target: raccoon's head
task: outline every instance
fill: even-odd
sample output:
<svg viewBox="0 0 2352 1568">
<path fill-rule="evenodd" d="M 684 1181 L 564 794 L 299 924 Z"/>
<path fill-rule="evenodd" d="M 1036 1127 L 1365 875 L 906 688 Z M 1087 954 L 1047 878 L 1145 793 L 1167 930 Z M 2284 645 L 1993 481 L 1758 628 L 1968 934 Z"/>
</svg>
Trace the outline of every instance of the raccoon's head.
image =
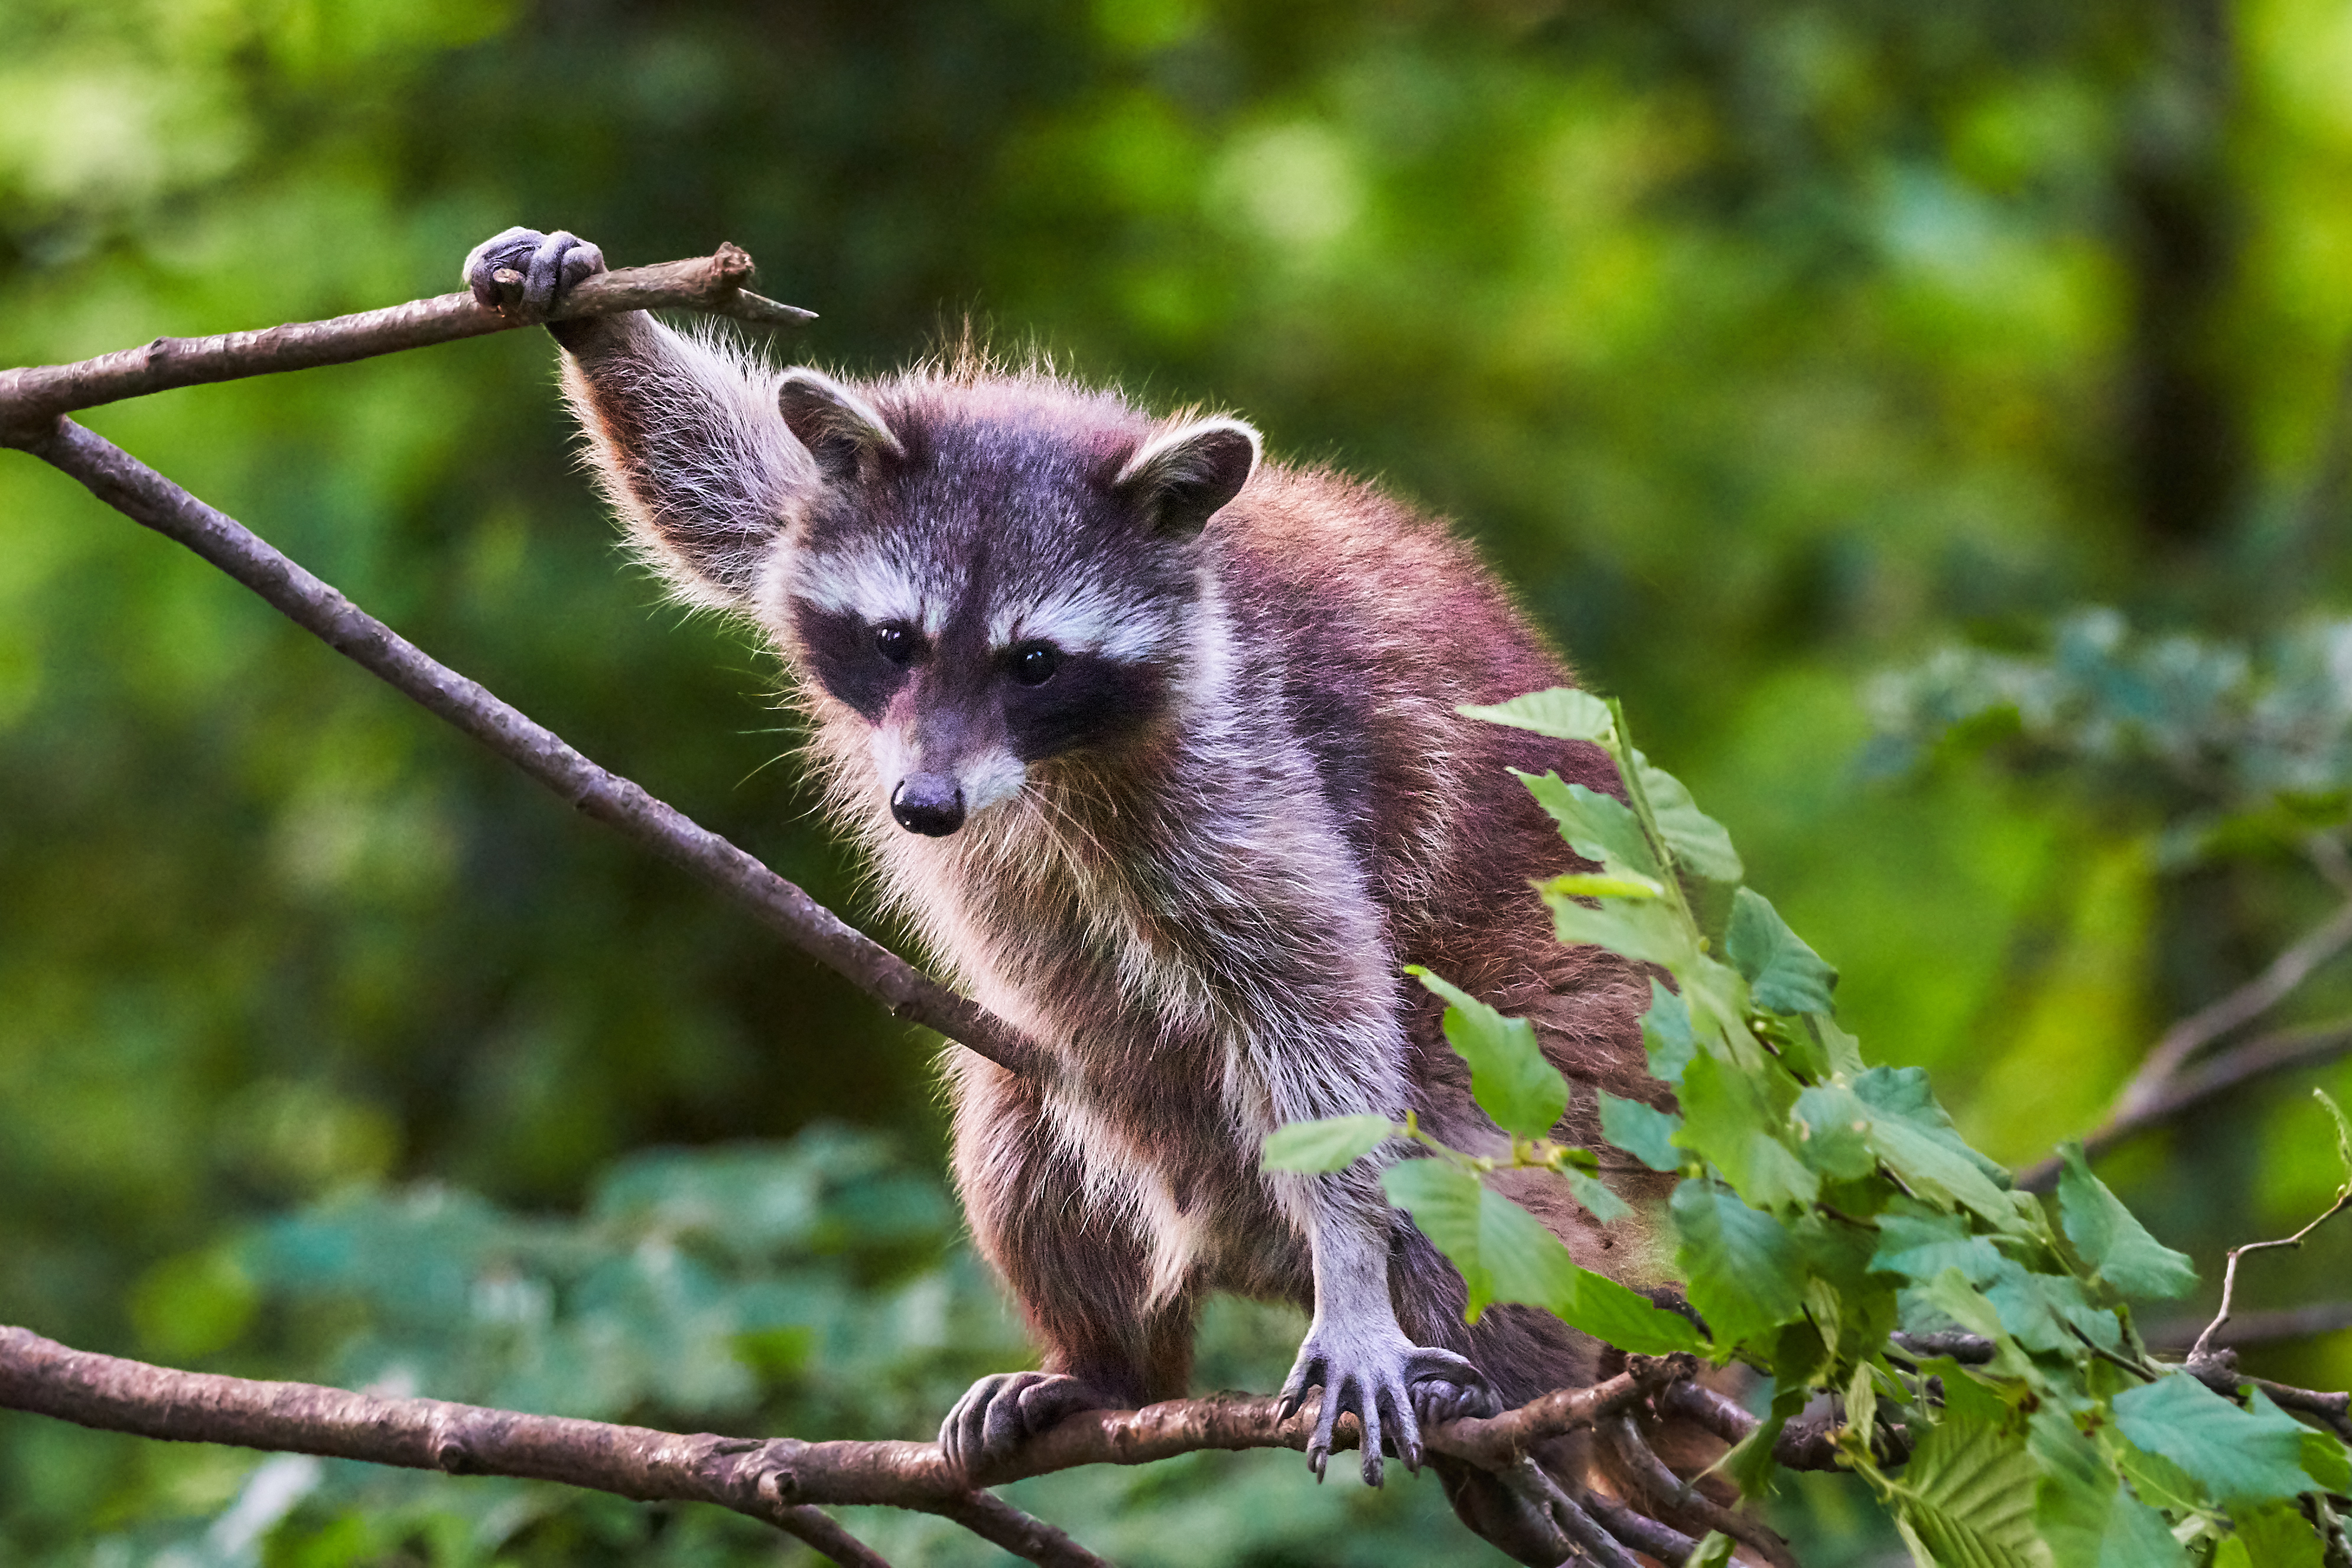
<svg viewBox="0 0 2352 1568">
<path fill-rule="evenodd" d="M 1118 404 L 1045 383 L 907 380 L 865 395 L 804 368 L 784 375 L 778 397 L 785 423 L 814 459 L 818 479 L 798 506 L 761 605 L 803 673 L 864 722 L 880 789 L 898 825 L 913 833 L 942 837 L 1021 789 L 1032 766 L 1066 754 L 1114 750 L 1148 734 L 1167 712 L 1191 647 L 1201 587 L 1199 539 L 1207 521 L 1243 488 L 1259 458 L 1257 432 L 1225 417 L 1159 427 Z"/>
</svg>

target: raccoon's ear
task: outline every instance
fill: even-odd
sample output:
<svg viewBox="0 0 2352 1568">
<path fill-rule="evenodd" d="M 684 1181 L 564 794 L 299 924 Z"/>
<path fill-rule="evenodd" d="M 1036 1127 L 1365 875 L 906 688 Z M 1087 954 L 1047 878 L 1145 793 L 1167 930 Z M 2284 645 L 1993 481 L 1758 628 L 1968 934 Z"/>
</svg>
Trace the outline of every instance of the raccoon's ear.
<svg viewBox="0 0 2352 1568">
<path fill-rule="evenodd" d="M 1126 463 L 1113 482 L 1114 489 L 1137 506 L 1158 534 L 1181 539 L 1196 535 L 1214 513 L 1234 499 L 1253 474 L 1260 458 L 1261 441 L 1258 432 L 1248 424 L 1226 416 L 1195 421 L 1148 441 Z"/>
<path fill-rule="evenodd" d="M 871 405 L 835 379 L 807 367 L 795 367 L 784 373 L 778 388 L 778 405 L 787 426 L 815 460 L 825 479 L 836 483 L 856 478 L 862 465 L 878 453 L 902 459 L 905 454 L 902 444 Z"/>
</svg>

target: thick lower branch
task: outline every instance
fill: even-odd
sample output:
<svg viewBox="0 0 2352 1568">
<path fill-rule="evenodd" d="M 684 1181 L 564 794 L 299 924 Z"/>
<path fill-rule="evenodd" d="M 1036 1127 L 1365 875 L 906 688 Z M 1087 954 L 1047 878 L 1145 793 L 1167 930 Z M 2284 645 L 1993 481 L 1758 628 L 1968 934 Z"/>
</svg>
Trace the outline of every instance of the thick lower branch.
<svg viewBox="0 0 2352 1568">
<path fill-rule="evenodd" d="M 891 1013 L 938 1031 L 1015 1073 L 1041 1071 L 1039 1053 L 1005 1021 L 925 974 L 843 921 L 792 882 L 626 779 L 609 772 L 470 679 L 438 663 L 246 528 L 70 419 L 61 419 L 26 448 L 77 479 L 109 506 L 188 548 L 251 589 L 287 616 L 415 701 L 509 761 L 585 814 L 624 833 L 730 896 L 797 947 L 881 1002 Z"/>
<path fill-rule="evenodd" d="M 145 345 L 68 364 L 0 370 L 0 435 L 34 434 L 61 414 L 169 389 L 341 363 L 530 325 L 537 317 L 480 304 L 466 291 L 352 315 L 195 339 L 159 338 Z M 758 322 L 786 324 L 813 321 L 814 313 L 748 292 L 752 259 L 733 245 L 723 245 L 712 256 L 598 274 L 568 289 L 549 319 L 562 320 L 646 309 L 687 309 Z"/>
<path fill-rule="evenodd" d="M 303 1453 L 461 1475 L 492 1475 L 560 1482 L 643 1500 L 710 1502 L 805 1535 L 831 1522 L 808 1512 L 819 1505 L 887 1505 L 943 1514 L 1037 1563 L 1090 1563 L 1096 1561 L 1061 1533 L 989 1496 L 985 1487 L 1091 1464 L 1141 1465 L 1202 1449 L 1306 1448 L 1318 1414 L 1313 1405 L 1283 1420 L 1276 1398 L 1227 1395 L 1074 1415 L 1026 1445 L 1010 1462 L 973 1478 L 956 1471 L 933 1442 L 763 1439 L 694 1435 L 414 1398 L 388 1398 L 303 1384 L 267 1382 L 180 1371 L 68 1348 L 21 1328 L 0 1327 L 0 1406 L 149 1437 Z M 1529 1445 L 1633 1408 L 1664 1373 L 1627 1373 L 1590 1388 L 1552 1394 L 1492 1420 L 1447 1423 L 1425 1433 L 1427 1447 L 1499 1472 L 1518 1465 Z M 1340 1421 L 1336 1447 L 1356 1446 L 1360 1431 L 1351 1415 Z"/>
</svg>

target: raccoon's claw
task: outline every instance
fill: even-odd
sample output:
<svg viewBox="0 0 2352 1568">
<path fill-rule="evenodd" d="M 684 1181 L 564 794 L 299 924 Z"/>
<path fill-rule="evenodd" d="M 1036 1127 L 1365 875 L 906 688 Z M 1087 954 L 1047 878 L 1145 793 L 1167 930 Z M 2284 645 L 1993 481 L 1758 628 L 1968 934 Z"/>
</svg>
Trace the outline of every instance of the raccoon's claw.
<svg viewBox="0 0 2352 1568">
<path fill-rule="evenodd" d="M 1026 1371 L 982 1377 L 966 1392 L 943 1422 L 938 1441 L 950 1465 L 969 1477 L 1013 1454 L 1023 1443 L 1077 1411 L 1105 1407 L 1107 1401 L 1089 1384 L 1066 1374 Z"/>
<path fill-rule="evenodd" d="M 504 269 L 522 275 L 520 310 L 532 320 L 543 320 L 563 291 L 606 268 L 599 247 L 562 230 L 547 233 L 518 226 L 488 239 L 469 253 L 464 266 L 464 282 L 479 303 L 499 309 L 506 300 L 496 273 Z"/>
<path fill-rule="evenodd" d="M 1279 1396 L 1278 1411 L 1285 1420 L 1303 1406 L 1308 1389 L 1320 1386 L 1324 1394 L 1307 1451 L 1309 1467 L 1320 1481 L 1326 1471 L 1337 1422 L 1342 1414 L 1355 1413 L 1362 1427 L 1361 1474 L 1367 1485 L 1380 1486 L 1383 1479 L 1383 1451 L 1394 1453 L 1415 1474 L 1423 1462 L 1421 1385 L 1432 1385 L 1448 1420 L 1461 1414 L 1492 1414 L 1501 1405 L 1475 1366 L 1458 1354 L 1439 1348 L 1413 1346 L 1401 1336 L 1370 1345 L 1350 1344 L 1346 1336 L 1327 1332 L 1319 1326 L 1311 1331 Z"/>
</svg>

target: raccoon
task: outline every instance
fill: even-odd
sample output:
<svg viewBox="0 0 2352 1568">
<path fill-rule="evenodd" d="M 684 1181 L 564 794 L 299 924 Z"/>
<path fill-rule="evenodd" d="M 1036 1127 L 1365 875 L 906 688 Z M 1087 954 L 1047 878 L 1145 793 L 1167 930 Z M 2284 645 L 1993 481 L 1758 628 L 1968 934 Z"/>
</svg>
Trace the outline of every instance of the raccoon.
<svg viewBox="0 0 2352 1568">
<path fill-rule="evenodd" d="M 1019 1301 L 1045 1365 L 981 1379 L 946 1417 L 939 1439 L 952 1461 L 977 1470 L 1075 1410 L 1130 1406 L 1185 1393 L 1196 1310 L 1212 1290 L 1295 1303 L 1312 1315 L 1282 1397 L 1324 1393 L 1307 1458 L 1320 1477 L 1342 1412 L 1361 1421 L 1363 1477 L 1377 1485 L 1385 1448 L 1417 1466 L 1422 1425 L 1593 1380 L 1599 1348 L 1543 1312 L 1505 1306 L 1465 1326 L 1461 1278 L 1382 1194 L 1377 1155 L 1336 1176 L 1263 1173 L 1260 1141 L 1286 1122 L 1408 1110 L 1454 1147 L 1501 1152 L 1507 1141 L 1473 1102 L 1465 1066 L 1442 1038 L 1440 1004 L 1401 973 L 1418 963 L 1537 1026 L 1548 1054 L 1577 1082 L 1660 1102 L 1639 1042 L 1647 977 L 1600 950 L 1561 948 L 1529 883 L 1574 863 L 1512 768 L 1622 793 L 1603 752 L 1467 720 L 1455 711 L 1572 679 L 1463 543 L 1378 489 L 1332 471 L 1265 462 L 1257 430 L 1232 416 L 1145 414 L 1116 393 L 962 357 L 857 384 L 800 367 L 777 374 L 639 313 L 553 324 L 594 471 L 640 549 L 684 599 L 754 623 L 788 667 L 835 813 L 873 858 L 885 896 L 961 984 L 1047 1049 L 1051 1075 L 1018 1078 L 966 1051 L 947 1052 L 955 1174 L 977 1246 Z M 1644 1285 L 1652 1268 L 1641 1220 L 1601 1227 L 1544 1176 L 1522 1171 L 1506 1181 L 1587 1266 Z M 495 300 L 494 270 L 516 267 L 536 308 L 604 265 L 593 245 L 515 228 L 468 257 L 467 284 Z M 1548 1561 L 1498 1485 L 1440 1465 L 1463 1517 L 1525 1561 Z M 1656 1200 L 1666 1180 L 1614 1160 L 1610 1179 L 1629 1198 Z M 1555 1136 L 1599 1146 L 1593 1095 L 1585 1091 Z"/>
</svg>

